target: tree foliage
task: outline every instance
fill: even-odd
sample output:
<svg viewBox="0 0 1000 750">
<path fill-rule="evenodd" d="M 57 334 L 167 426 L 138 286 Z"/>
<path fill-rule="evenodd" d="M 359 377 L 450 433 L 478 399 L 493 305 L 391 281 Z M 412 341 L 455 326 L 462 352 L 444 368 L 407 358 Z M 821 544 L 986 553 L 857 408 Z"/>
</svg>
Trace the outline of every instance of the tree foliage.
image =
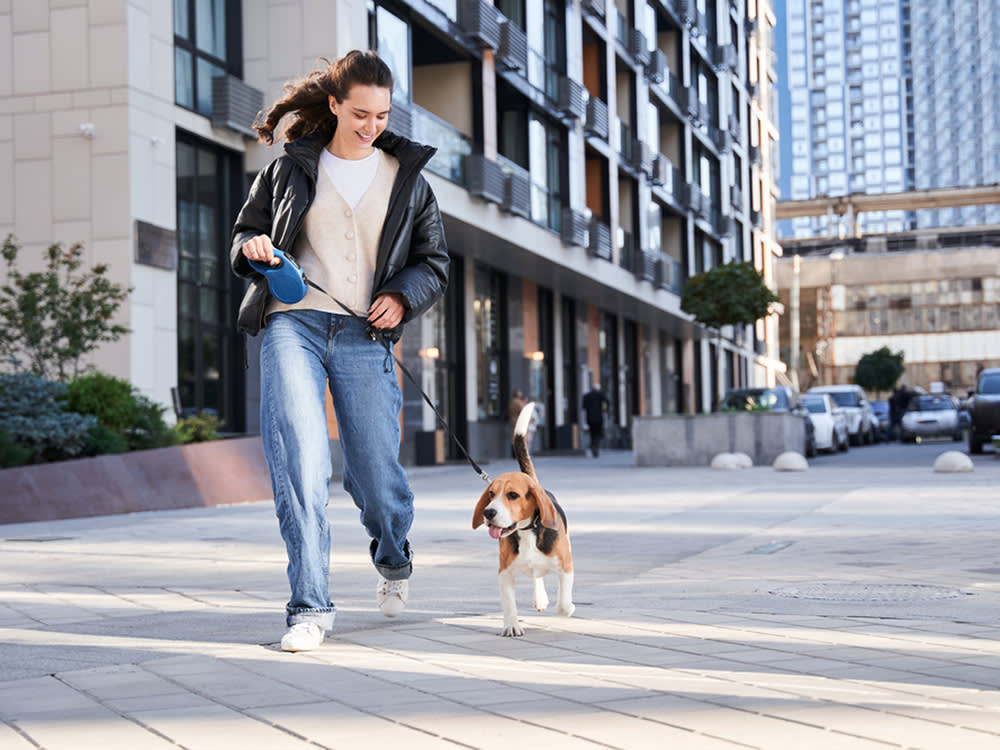
<svg viewBox="0 0 1000 750">
<path fill-rule="evenodd" d="M 681 299 L 681 310 L 694 317 L 696 321 L 707 327 L 718 330 L 727 325 L 749 325 L 768 314 L 770 306 L 779 299 L 767 285 L 752 263 L 731 261 L 689 278 L 683 287 Z"/>
<path fill-rule="evenodd" d="M 102 344 L 119 339 L 128 329 L 113 322 L 114 316 L 131 291 L 107 279 L 108 265 L 98 264 L 86 271 L 82 270 L 83 245 L 75 244 L 65 250 L 58 242 L 47 249 L 45 271 L 24 273 L 16 267 L 20 248 L 9 234 L 1 251 L 7 270 L 7 283 L 0 287 L 0 362 L 11 363 L 15 370 L 27 369 L 35 375 L 53 380 L 64 381 L 80 372 L 81 358 Z"/>
<path fill-rule="evenodd" d="M 888 391 L 893 388 L 905 370 L 903 352 L 892 353 L 888 347 L 884 346 L 878 350 L 863 355 L 857 363 L 854 375 L 854 382 L 867 391 Z"/>
</svg>

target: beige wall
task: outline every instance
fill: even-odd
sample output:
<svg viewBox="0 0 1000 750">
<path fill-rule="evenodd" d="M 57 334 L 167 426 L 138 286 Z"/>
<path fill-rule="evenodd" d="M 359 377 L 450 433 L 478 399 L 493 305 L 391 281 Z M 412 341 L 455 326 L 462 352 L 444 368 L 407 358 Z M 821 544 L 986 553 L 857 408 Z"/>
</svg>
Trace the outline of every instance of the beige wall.
<svg viewBox="0 0 1000 750">
<path fill-rule="evenodd" d="M 451 63 L 417 67 L 413 68 L 413 100 L 416 105 L 444 120 L 470 138 L 473 133 L 472 108 L 472 66 L 467 63 Z"/>
</svg>

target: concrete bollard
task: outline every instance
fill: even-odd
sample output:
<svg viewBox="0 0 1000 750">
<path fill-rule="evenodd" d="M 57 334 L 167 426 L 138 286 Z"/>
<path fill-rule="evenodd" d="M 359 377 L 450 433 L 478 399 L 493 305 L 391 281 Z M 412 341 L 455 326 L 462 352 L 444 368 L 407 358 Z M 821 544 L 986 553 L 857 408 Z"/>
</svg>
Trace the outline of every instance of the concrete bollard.
<svg viewBox="0 0 1000 750">
<path fill-rule="evenodd" d="M 939 455 L 933 465 L 933 471 L 941 473 L 947 473 L 970 472 L 974 471 L 974 466 L 970 457 L 963 452 L 951 450 Z"/>
<path fill-rule="evenodd" d="M 795 451 L 788 451 L 779 455 L 772 464 L 774 471 L 805 471 L 809 468 L 808 463 L 803 455 Z"/>
<path fill-rule="evenodd" d="M 724 452 L 715 456 L 710 463 L 710 468 L 717 470 L 738 470 L 752 468 L 753 464 L 752 460 L 748 454 L 738 452 L 734 453 Z"/>
</svg>

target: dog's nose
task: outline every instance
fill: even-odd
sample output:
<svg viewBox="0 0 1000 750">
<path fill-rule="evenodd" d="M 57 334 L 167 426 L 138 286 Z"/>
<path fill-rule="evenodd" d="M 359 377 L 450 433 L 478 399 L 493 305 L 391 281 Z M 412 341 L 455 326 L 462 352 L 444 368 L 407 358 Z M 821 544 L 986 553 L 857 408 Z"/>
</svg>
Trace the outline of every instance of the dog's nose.
<svg viewBox="0 0 1000 750">
<path fill-rule="evenodd" d="M 484 517 L 488 520 L 493 520 L 497 513 L 496 509 L 492 508 L 488 508 L 484 510 Z"/>
</svg>

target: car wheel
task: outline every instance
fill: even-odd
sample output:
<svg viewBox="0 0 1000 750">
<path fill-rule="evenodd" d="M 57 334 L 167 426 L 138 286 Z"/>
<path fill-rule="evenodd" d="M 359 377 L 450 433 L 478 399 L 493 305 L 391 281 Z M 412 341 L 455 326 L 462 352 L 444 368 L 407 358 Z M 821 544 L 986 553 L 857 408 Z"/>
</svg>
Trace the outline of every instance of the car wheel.
<svg viewBox="0 0 1000 750">
<path fill-rule="evenodd" d="M 837 446 L 837 450 L 841 452 L 847 452 L 849 449 L 849 437 L 845 436 L 843 440 L 838 442 Z"/>
</svg>

